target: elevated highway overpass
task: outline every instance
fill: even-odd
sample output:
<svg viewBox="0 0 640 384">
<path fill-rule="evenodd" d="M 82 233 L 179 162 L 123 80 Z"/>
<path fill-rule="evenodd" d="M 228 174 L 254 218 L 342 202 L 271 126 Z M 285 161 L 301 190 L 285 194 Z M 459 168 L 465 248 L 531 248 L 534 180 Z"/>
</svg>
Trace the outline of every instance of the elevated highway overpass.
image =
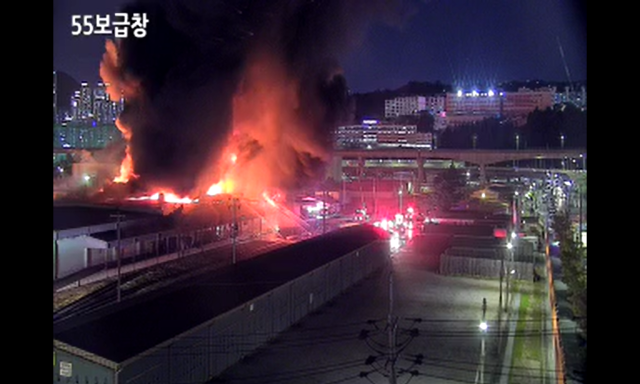
<svg viewBox="0 0 640 384">
<path fill-rule="evenodd" d="M 408 161 L 399 167 L 417 171 L 417 178 L 419 182 L 425 180 L 424 173 L 425 160 L 449 160 L 461 162 L 478 166 L 480 170 L 481 180 L 485 180 L 485 171 L 488 166 L 510 161 L 529 160 L 559 160 L 568 158 L 573 159 L 581 158 L 586 166 L 586 149 L 535 149 L 513 150 L 485 150 L 451 149 L 421 150 L 417 149 L 392 149 L 382 149 L 366 150 L 362 149 L 352 150 L 339 150 L 334 152 L 332 160 L 331 175 L 335 180 L 341 180 L 343 169 L 349 167 L 356 167 L 360 176 L 368 167 L 367 162 L 371 160 Z"/>
</svg>

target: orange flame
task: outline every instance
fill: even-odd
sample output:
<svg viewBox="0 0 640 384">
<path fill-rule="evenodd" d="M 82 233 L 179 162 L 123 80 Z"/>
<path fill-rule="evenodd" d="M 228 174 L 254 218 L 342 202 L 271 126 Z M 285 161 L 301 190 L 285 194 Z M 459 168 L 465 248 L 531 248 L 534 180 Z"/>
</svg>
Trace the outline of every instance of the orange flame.
<svg viewBox="0 0 640 384">
<path fill-rule="evenodd" d="M 160 198 L 161 193 L 163 197 L 162 199 L 164 202 L 176 204 L 190 204 L 194 202 L 192 198 L 186 197 L 180 197 L 174 193 L 161 191 L 163 192 L 157 192 L 149 196 L 135 197 L 129 198 L 129 200 L 138 201 L 148 201 L 146 200 L 159 201 Z"/>
<path fill-rule="evenodd" d="M 230 180 L 220 180 L 219 182 L 211 186 L 208 190 L 206 194 L 210 196 L 213 196 L 225 193 L 226 194 L 232 193 L 233 191 L 233 182 Z"/>
<path fill-rule="evenodd" d="M 139 177 L 134 172 L 133 160 L 131 156 L 129 144 L 131 137 L 131 130 L 126 127 L 118 118 L 116 121 L 116 127 L 119 129 L 127 143 L 125 151 L 125 156 L 121 164 L 120 168 L 120 172 L 118 176 L 114 179 L 114 182 L 119 183 L 127 183 L 130 179 Z"/>
<path fill-rule="evenodd" d="M 273 207 L 277 207 L 277 205 L 274 200 L 270 198 L 266 192 L 262 192 L 264 193 L 262 195 L 265 200 L 269 204 Z"/>
</svg>

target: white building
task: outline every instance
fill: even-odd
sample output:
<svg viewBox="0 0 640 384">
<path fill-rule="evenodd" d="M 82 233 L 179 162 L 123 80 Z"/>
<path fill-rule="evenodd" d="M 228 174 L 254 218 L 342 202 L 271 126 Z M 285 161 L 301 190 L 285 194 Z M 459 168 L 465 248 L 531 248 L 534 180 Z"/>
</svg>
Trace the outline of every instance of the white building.
<svg viewBox="0 0 640 384">
<path fill-rule="evenodd" d="M 336 129 L 335 134 L 335 146 L 338 148 L 359 148 L 364 149 L 385 148 L 397 148 L 401 147 L 412 148 L 425 148 L 430 149 L 432 146 L 432 137 L 430 133 L 423 133 L 417 132 L 417 125 L 409 125 L 386 123 L 375 120 L 364 120 L 362 124 L 341 126 Z"/>
<path fill-rule="evenodd" d="M 421 111 L 425 111 L 427 108 L 427 98 L 424 96 L 407 96 L 405 97 L 397 97 L 393 99 L 389 99 L 385 100 L 385 118 L 391 118 L 401 116 L 414 115 L 418 115 Z"/>
<path fill-rule="evenodd" d="M 431 115 L 435 116 L 440 114 L 446 110 L 446 95 L 438 95 L 436 96 L 431 96 L 427 98 L 427 110 Z"/>
</svg>

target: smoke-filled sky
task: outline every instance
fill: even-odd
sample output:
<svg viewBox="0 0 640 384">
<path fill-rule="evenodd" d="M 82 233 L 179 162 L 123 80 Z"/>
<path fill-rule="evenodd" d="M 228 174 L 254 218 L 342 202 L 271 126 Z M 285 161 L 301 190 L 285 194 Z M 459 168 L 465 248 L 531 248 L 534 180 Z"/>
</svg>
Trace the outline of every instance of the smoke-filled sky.
<svg viewBox="0 0 640 384">
<path fill-rule="evenodd" d="M 563 49 L 570 76 L 573 81 L 586 81 L 586 0 L 404 0 L 405 15 L 393 23 L 377 22 L 365 31 L 362 39 L 355 48 L 341 54 L 339 58 L 350 89 L 356 92 L 366 92 L 381 88 L 396 88 L 411 80 L 426 81 L 441 81 L 447 84 L 535 79 L 554 81 L 567 81 L 567 73 L 560 54 L 558 39 Z M 54 68 L 68 73 L 79 81 L 99 81 L 98 68 L 104 49 L 104 35 L 72 36 L 71 15 L 112 14 L 131 1 L 123 0 L 54 0 Z M 364 15 L 348 15 L 355 20 Z"/>
<path fill-rule="evenodd" d="M 118 123 L 127 138 L 136 173 L 148 186 L 186 193 L 205 189 L 225 176 L 223 152 L 231 150 L 238 155 L 240 166 L 233 177 L 254 194 L 265 188 L 293 188 L 321 175 L 329 142 L 328 132 L 347 112 L 348 92 L 397 87 L 411 80 L 428 80 L 470 86 L 484 86 L 501 81 L 535 78 L 546 80 L 586 80 L 586 35 L 583 8 L 558 0 L 421 0 L 104 0 L 100 2 L 54 0 L 54 69 L 65 71 L 80 80 L 95 81 L 99 76 L 111 85 L 112 98 L 123 92 L 127 103 Z M 106 35 L 72 36 L 71 15 L 112 15 L 117 12 L 146 13 L 149 21 L 145 38 L 128 37 L 113 44 Z"/>
</svg>

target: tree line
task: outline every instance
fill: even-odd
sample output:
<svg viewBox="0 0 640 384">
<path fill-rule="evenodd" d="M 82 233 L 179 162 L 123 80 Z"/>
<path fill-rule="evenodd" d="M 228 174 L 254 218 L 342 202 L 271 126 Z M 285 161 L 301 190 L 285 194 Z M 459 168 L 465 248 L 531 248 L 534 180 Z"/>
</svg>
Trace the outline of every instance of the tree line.
<svg viewBox="0 0 640 384">
<path fill-rule="evenodd" d="M 490 118 L 475 123 L 447 129 L 437 136 L 437 148 L 464 149 L 529 149 L 550 148 L 554 149 L 567 148 L 586 148 L 587 112 L 567 103 L 567 105 L 533 111 L 529 114 L 524 125 L 518 126 L 515 122 L 504 119 Z"/>
</svg>

